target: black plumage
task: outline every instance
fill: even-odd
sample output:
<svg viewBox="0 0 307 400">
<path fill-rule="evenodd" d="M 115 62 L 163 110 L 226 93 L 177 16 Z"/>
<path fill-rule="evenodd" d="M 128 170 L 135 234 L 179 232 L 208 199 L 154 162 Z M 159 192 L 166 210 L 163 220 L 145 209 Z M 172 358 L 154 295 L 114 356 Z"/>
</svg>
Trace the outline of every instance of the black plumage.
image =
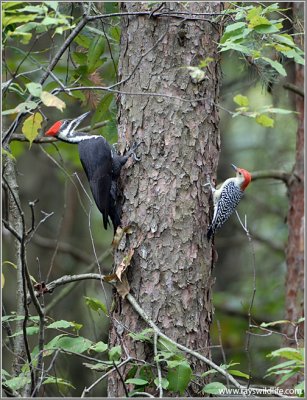
<svg viewBox="0 0 307 400">
<path fill-rule="evenodd" d="M 81 140 L 78 145 L 80 159 L 90 185 L 91 191 L 96 204 L 100 212 L 102 213 L 104 228 L 107 229 L 110 217 L 114 228 L 114 234 L 120 223 L 120 219 L 118 209 L 116 202 L 117 198 L 117 181 L 122 167 L 126 162 L 130 154 L 123 156 L 118 155 L 106 140 L 104 137 L 94 137 L 88 140 Z"/>
</svg>

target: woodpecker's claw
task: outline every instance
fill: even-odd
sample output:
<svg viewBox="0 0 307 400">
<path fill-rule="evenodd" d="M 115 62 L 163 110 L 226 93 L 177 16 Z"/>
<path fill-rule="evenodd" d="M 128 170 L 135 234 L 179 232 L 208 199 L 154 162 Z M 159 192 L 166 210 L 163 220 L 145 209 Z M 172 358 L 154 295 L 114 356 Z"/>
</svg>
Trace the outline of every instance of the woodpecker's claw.
<svg viewBox="0 0 307 400">
<path fill-rule="evenodd" d="M 144 142 L 145 141 L 142 141 L 138 143 L 134 143 L 132 147 L 129 151 L 127 155 L 129 156 L 133 156 L 133 158 L 135 161 L 139 161 L 142 159 L 138 157 L 137 156 L 135 152 L 135 151 L 140 145 L 140 144 Z"/>
</svg>

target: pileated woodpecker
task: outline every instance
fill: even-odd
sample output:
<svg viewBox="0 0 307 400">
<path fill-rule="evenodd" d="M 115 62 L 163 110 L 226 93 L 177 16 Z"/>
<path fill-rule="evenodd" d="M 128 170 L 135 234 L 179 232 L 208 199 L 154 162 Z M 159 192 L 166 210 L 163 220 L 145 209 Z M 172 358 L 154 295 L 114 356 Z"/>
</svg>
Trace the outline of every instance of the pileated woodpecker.
<svg viewBox="0 0 307 400">
<path fill-rule="evenodd" d="M 60 140 L 69 143 L 78 144 L 79 156 L 90 186 L 95 202 L 103 217 L 104 228 L 107 229 L 109 221 L 109 216 L 112 221 L 115 235 L 117 227 L 121 224 L 116 202 L 117 198 L 117 181 L 119 177 L 121 169 L 131 155 L 138 161 L 134 152 L 138 145 L 134 146 L 125 156 L 118 155 L 113 147 L 107 141 L 103 136 L 97 135 L 89 135 L 85 133 L 76 131 L 76 129 L 83 120 L 91 113 L 87 112 L 74 119 L 60 120 L 53 124 L 45 134 L 45 136 L 51 136 L 56 137 Z"/>
</svg>

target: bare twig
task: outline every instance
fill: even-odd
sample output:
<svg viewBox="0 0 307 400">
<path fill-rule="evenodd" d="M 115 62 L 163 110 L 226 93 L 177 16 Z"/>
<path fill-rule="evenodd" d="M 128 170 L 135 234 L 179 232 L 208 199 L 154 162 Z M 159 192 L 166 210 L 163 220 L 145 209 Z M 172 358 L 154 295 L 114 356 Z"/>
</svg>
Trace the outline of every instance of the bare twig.
<svg viewBox="0 0 307 400">
<path fill-rule="evenodd" d="M 80 261 L 86 264 L 90 264 L 92 261 L 92 257 L 90 257 L 87 253 L 76 247 L 71 245 L 71 244 L 63 242 L 58 242 L 54 239 L 42 237 L 37 234 L 33 236 L 32 241 L 35 244 L 46 249 L 54 250 L 56 247 L 59 252 L 68 254 L 72 257 L 78 261 Z"/>
<path fill-rule="evenodd" d="M 161 367 L 159 362 L 157 358 L 156 364 L 158 377 L 158 382 L 159 398 L 163 398 L 163 394 L 162 379 Z M 156 358 L 158 354 L 157 345 L 158 337 L 157 332 L 154 331 L 154 354 Z"/>
<path fill-rule="evenodd" d="M 305 90 L 301 89 L 295 85 L 290 83 L 286 83 L 282 86 L 286 89 L 293 92 L 294 93 L 304 98 L 304 91 Z"/>
<path fill-rule="evenodd" d="M 251 362 L 250 349 L 250 341 L 251 335 L 249 335 L 250 330 L 252 325 L 252 310 L 254 302 L 256 291 L 256 269 L 255 252 L 253 243 L 252 238 L 247 227 L 247 220 L 245 214 L 245 220 L 244 225 L 236 209 L 235 211 L 238 219 L 242 227 L 245 232 L 250 244 L 252 257 L 253 280 L 253 288 L 249 306 L 248 311 L 248 328 L 247 332 L 245 350 L 247 354 L 249 371 L 248 376 L 247 388 L 249 388 L 251 380 L 252 372 Z"/>
<path fill-rule="evenodd" d="M 116 369 L 115 367 L 111 369 L 95 381 L 92 385 L 87 388 L 88 387 L 85 387 L 81 395 L 81 398 L 83 398 L 98 384 L 109 375 L 128 363 L 134 360 L 132 359 L 134 358 L 128 358 L 122 362 L 119 365 L 118 364 Z"/>
<path fill-rule="evenodd" d="M 291 174 L 281 170 L 264 170 L 262 171 L 256 171 L 252 173 L 252 181 L 255 181 L 261 179 L 271 179 L 282 180 L 288 187 L 290 176 L 291 178 Z"/>
<path fill-rule="evenodd" d="M 226 378 L 227 375 L 229 380 L 236 388 L 242 389 L 244 388 L 237 380 L 224 369 L 216 364 L 211 360 L 195 351 L 188 348 L 176 342 L 161 332 L 159 328 L 155 324 L 147 315 L 137 302 L 135 298 L 129 293 L 126 298 L 141 318 L 143 318 L 146 323 L 156 332 L 158 336 L 163 338 L 167 340 L 174 345 L 179 349 L 195 357 L 200 360 L 214 369 Z"/>
<path fill-rule="evenodd" d="M 223 347 L 222 338 L 222 333 L 220 323 L 218 319 L 217 321 L 218 333 L 219 343 L 221 350 L 223 361 L 224 365 L 227 365 L 226 357 L 225 352 Z M 229 389 L 229 381 L 228 377 L 226 377 L 227 386 Z"/>
<path fill-rule="evenodd" d="M 120 371 L 118 367 L 117 366 L 115 361 L 113 361 L 113 364 L 114 368 L 116 371 L 119 377 L 124 389 L 126 397 L 128 398 L 129 396 L 129 392 L 127 388 L 126 384 Z"/>
</svg>

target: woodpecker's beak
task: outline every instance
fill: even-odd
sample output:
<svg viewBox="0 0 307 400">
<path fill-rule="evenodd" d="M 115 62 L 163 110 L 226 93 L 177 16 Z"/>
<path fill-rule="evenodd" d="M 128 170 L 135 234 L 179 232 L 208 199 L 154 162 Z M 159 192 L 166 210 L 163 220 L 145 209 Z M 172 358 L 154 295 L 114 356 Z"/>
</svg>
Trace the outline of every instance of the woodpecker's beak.
<svg viewBox="0 0 307 400">
<path fill-rule="evenodd" d="M 236 172 L 238 168 L 233 164 L 231 164 L 232 167 Z"/>
<path fill-rule="evenodd" d="M 90 113 L 92 111 L 89 111 L 76 118 L 72 120 L 73 124 L 72 125 L 72 130 L 74 131 L 80 124 Z"/>
</svg>

